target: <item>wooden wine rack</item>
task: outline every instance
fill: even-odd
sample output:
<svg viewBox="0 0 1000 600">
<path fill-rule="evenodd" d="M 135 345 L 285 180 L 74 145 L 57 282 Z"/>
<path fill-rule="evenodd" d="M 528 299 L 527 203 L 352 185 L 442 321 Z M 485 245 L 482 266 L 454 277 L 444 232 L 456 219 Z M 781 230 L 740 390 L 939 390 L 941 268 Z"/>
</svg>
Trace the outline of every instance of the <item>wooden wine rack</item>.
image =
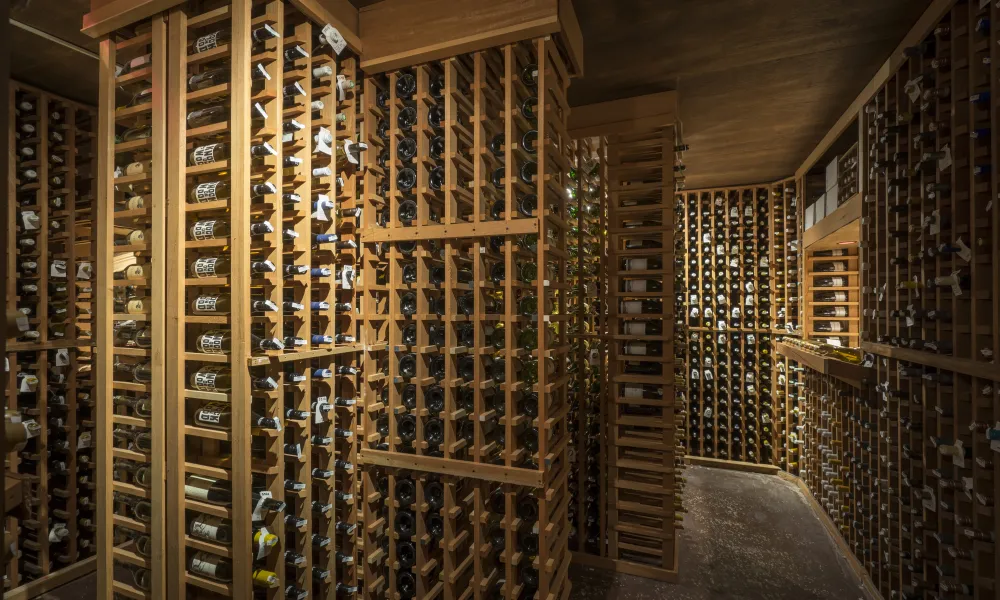
<svg viewBox="0 0 1000 600">
<path fill-rule="evenodd" d="M 605 460 L 608 422 L 607 385 L 608 371 L 606 333 L 606 231 L 607 227 L 606 174 L 606 140 L 602 137 L 577 139 L 575 159 L 576 184 L 569 215 L 577 233 L 568 238 L 570 256 L 575 264 L 570 265 L 570 275 L 573 291 L 569 298 L 569 310 L 575 317 L 570 336 L 574 345 L 575 381 L 570 384 L 570 433 L 576 437 L 571 453 L 570 490 L 570 549 L 598 557 L 607 557 L 607 546 L 602 532 L 606 531 L 607 519 L 606 500 L 608 496 L 607 465 Z"/>
<path fill-rule="evenodd" d="M 676 413 L 678 409 L 674 392 L 673 319 L 673 207 L 675 152 L 680 140 L 673 124 L 650 131 L 614 135 L 608 137 L 608 220 L 609 316 L 611 411 L 608 422 L 608 478 L 612 488 L 608 511 L 609 557 L 635 565 L 663 578 L 676 571 L 676 527 L 680 505 Z M 661 347 L 661 353 L 630 354 L 628 348 L 633 341 Z M 644 328 L 658 323 L 662 332 L 650 335 Z M 651 302 L 638 313 L 629 307 L 636 303 Z M 647 282 L 641 289 L 633 283 L 641 277 Z M 644 323 L 641 334 L 630 325 Z M 640 366 L 641 372 L 631 373 L 629 366 Z M 642 262 L 638 269 L 629 268 L 637 260 Z"/>
<path fill-rule="evenodd" d="M 776 256 L 774 249 L 779 243 L 771 228 L 777 213 L 773 195 L 774 184 L 681 192 L 677 198 L 679 211 L 683 206 L 686 256 L 683 267 L 684 280 L 681 304 L 688 333 L 681 355 L 686 358 L 685 371 L 688 387 L 688 451 L 689 455 L 775 465 L 775 452 L 765 450 L 775 446 L 772 423 L 773 311 L 779 295 L 786 295 L 783 306 L 788 310 L 787 296 L 795 291 L 787 272 L 775 277 Z M 782 192 L 782 211 L 786 209 Z"/>
<path fill-rule="evenodd" d="M 799 274 L 802 268 L 799 261 L 799 250 L 801 239 L 797 182 L 793 178 L 775 183 L 772 188 L 771 223 L 771 257 L 773 289 L 772 295 L 773 327 L 775 336 L 800 334 L 801 278 Z"/>
<path fill-rule="evenodd" d="M 102 289 L 134 284 L 150 304 L 139 314 L 119 314 L 104 297 L 97 324 L 104 333 L 97 371 L 102 410 L 112 415 L 114 427 L 137 428 L 149 434 L 151 450 L 140 452 L 118 445 L 108 418 L 98 437 L 104 465 L 124 459 L 150 467 L 152 486 L 107 479 L 101 524 L 101 598 L 250 597 L 259 589 L 252 574 L 258 569 L 274 573 L 273 596 L 283 598 L 351 596 L 355 593 L 357 460 L 356 419 L 358 327 L 353 274 L 360 252 L 354 213 L 363 190 L 363 171 L 345 158 L 360 126 L 357 56 L 336 53 L 320 36 L 316 10 L 306 15 L 284 0 L 186 3 L 110 34 L 102 43 L 101 157 L 108 167 L 100 175 L 98 247 Z M 119 347 L 111 333 L 116 322 L 139 320 L 151 328 L 150 348 Z M 218 518 L 231 530 L 231 545 L 192 535 L 190 525 L 197 514 Z M 150 382 L 127 382 L 111 370 L 115 361 L 151 362 Z M 212 479 L 216 487 L 232 495 L 231 502 L 193 496 L 185 484 L 190 476 Z M 112 393 L 149 394 L 149 415 L 138 415 L 112 401 Z M 231 565 L 231 579 L 190 568 L 196 554 Z M 117 106 L 115 87 L 139 91 L 151 86 L 151 101 Z M 137 260 L 149 268 L 142 280 L 112 280 L 110 274 Z M 269 553 L 255 554 L 255 536 L 260 525 L 279 537 Z M 143 161 L 147 166 L 141 174 L 112 177 L 110 166 Z M 125 127 L 149 125 L 149 135 L 114 140 Z M 121 244 L 121 229 L 145 232 L 142 243 Z M 146 200 L 138 208 L 122 202 L 126 186 Z M 194 156 L 195 148 L 219 143 L 210 162 Z M 214 273 L 191 267 L 200 258 L 217 259 Z M 198 121 L 199 110 L 220 106 L 219 116 Z M 260 510 L 260 499 L 269 493 L 275 510 Z M 148 501 L 142 520 L 135 517 L 136 501 Z M 296 564 L 286 563 L 286 551 L 301 555 Z M 214 385 L 202 373 L 219 368 Z M 128 64 L 131 70 L 116 75 L 115 64 Z"/>
<path fill-rule="evenodd" d="M 568 596 L 569 472 L 569 365 L 572 288 L 567 276 L 572 143 L 565 130 L 570 72 L 558 39 L 546 37 L 473 52 L 366 77 L 363 112 L 367 142 L 380 160 L 368 169 L 362 221 L 363 301 L 365 357 L 362 461 L 364 465 L 365 597 L 421 598 L 518 597 L 530 592 L 551 600 Z M 418 504 L 432 481 L 444 491 L 440 502 L 419 504 L 419 519 L 396 494 L 401 481 L 414 483 Z M 444 543 L 427 543 L 429 522 L 441 517 Z M 520 515 L 515 507 L 526 501 L 536 508 Z M 535 542 L 523 541 L 534 529 Z"/>
<path fill-rule="evenodd" d="M 6 469 L 25 477 L 27 491 L 19 517 L 7 519 L 6 526 L 21 555 L 9 565 L 5 584 L 16 593 L 40 594 L 64 582 L 69 574 L 76 577 L 93 569 L 96 475 L 92 441 L 94 428 L 91 317 L 94 278 L 92 225 L 94 133 L 96 113 L 93 108 L 15 81 L 10 88 L 10 178 L 8 182 L 8 231 L 6 293 L 9 307 L 23 311 L 22 336 L 7 343 L 6 410 L 20 420 L 37 422 L 37 434 L 19 451 L 6 456 Z"/>
<path fill-rule="evenodd" d="M 830 249 L 821 249 L 814 245 L 804 249 L 804 281 L 802 287 L 803 296 L 807 309 L 801 318 L 804 325 L 803 339 L 821 342 L 830 338 L 838 339 L 843 347 L 856 348 L 861 344 L 859 326 L 861 321 L 859 271 L 860 260 L 857 247 L 854 243 Z M 833 300 L 819 301 L 816 294 L 833 294 Z M 838 311 L 825 316 L 820 314 L 824 309 Z M 841 270 L 828 271 L 833 265 Z M 819 285 L 831 282 L 835 285 Z"/>
<path fill-rule="evenodd" d="M 865 105 L 862 150 L 873 168 L 863 174 L 862 275 L 864 290 L 863 346 L 865 350 L 975 375 L 993 377 L 992 364 L 1000 350 L 997 260 L 1000 255 L 1000 221 L 995 207 L 997 182 L 995 121 L 997 40 L 995 5 L 978 3 L 945 3 L 933 21 L 928 21 L 905 59 Z M 957 287 L 934 284 L 935 278 L 949 276 L 956 271 L 964 279 Z M 921 85 L 907 84 L 926 70 L 930 74 Z"/>
</svg>

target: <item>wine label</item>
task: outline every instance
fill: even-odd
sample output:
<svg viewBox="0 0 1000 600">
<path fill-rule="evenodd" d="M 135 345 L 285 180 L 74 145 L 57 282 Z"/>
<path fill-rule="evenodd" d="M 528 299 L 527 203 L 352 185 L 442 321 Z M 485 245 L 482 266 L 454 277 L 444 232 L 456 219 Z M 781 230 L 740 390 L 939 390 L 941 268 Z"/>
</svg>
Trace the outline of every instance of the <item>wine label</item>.
<svg viewBox="0 0 1000 600">
<path fill-rule="evenodd" d="M 220 532 L 224 523 L 222 518 L 210 515 L 202 514 L 192 522 L 190 534 L 194 537 L 211 541 L 218 541 Z"/>
<path fill-rule="evenodd" d="M 193 264 L 193 272 L 195 276 L 200 278 L 217 276 L 216 271 L 216 264 L 220 259 L 216 257 L 200 257 Z"/>
<path fill-rule="evenodd" d="M 625 282 L 626 291 L 629 292 L 639 292 L 639 293 L 647 291 L 647 280 L 630 280 Z"/>
<path fill-rule="evenodd" d="M 629 322 L 625 324 L 625 333 L 628 335 L 646 335 L 646 330 L 647 324 L 644 322 Z"/>
<path fill-rule="evenodd" d="M 625 314 L 641 314 L 642 310 L 642 301 L 626 301 L 622 303 L 622 312 Z"/>
<path fill-rule="evenodd" d="M 213 182 L 201 183 L 196 186 L 194 190 L 196 200 L 200 203 L 213 201 L 218 199 L 218 187 L 224 183 L 221 181 L 215 181 Z"/>
<path fill-rule="evenodd" d="M 623 387 L 623 396 L 626 398 L 643 398 L 643 389 L 639 386 L 627 385 Z"/>
<path fill-rule="evenodd" d="M 201 240 L 214 239 L 216 236 L 215 232 L 218 220 L 213 219 L 211 220 L 206 220 L 198 221 L 192 226 L 191 233 L 194 240 Z"/>
<path fill-rule="evenodd" d="M 846 307 L 834 307 L 833 316 L 838 317 L 848 317 L 848 311 Z"/>
<path fill-rule="evenodd" d="M 209 479 L 193 475 L 189 475 L 185 481 L 185 494 L 188 498 L 209 501 L 209 494 L 212 483 Z"/>
<path fill-rule="evenodd" d="M 221 296 L 216 295 L 212 296 L 199 296 L 195 301 L 194 312 L 216 312 Z"/>
<path fill-rule="evenodd" d="M 195 148 L 192 154 L 192 158 L 195 165 L 200 165 L 209 164 L 217 161 L 215 154 L 216 149 L 221 146 L 221 143 L 215 143 Z"/>
<path fill-rule="evenodd" d="M 189 568 L 192 573 L 198 575 L 204 575 L 214 579 L 216 578 L 218 564 L 207 560 L 211 555 L 201 552 L 199 552 L 192 557 Z"/>
<path fill-rule="evenodd" d="M 202 370 L 195 373 L 194 378 L 194 388 L 199 391 L 216 391 L 216 382 L 220 372 L 213 370 Z"/>
<path fill-rule="evenodd" d="M 194 44 L 194 53 L 201 53 L 218 47 L 219 43 L 219 31 L 199 37 Z"/>
<path fill-rule="evenodd" d="M 625 347 L 625 354 L 634 355 L 647 355 L 647 349 L 646 344 L 641 342 L 635 343 L 627 343 Z"/>
<path fill-rule="evenodd" d="M 642 258 L 644 259 L 627 259 L 626 261 L 625 270 L 647 270 L 648 259 Z"/>
<path fill-rule="evenodd" d="M 224 331 L 220 330 L 211 330 L 199 336 L 197 346 L 200 351 L 204 353 L 215 354 L 223 354 Z"/>
<path fill-rule="evenodd" d="M 846 287 L 846 279 L 842 277 L 833 277 L 830 279 L 831 283 L 830 287 Z"/>
</svg>

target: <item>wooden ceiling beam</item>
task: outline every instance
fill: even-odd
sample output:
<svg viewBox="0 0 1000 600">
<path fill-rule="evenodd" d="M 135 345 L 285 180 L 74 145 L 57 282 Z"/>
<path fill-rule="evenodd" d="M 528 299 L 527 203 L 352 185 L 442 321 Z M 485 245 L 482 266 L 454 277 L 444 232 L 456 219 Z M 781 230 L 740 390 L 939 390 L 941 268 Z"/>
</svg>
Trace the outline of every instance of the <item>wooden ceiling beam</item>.
<svg viewBox="0 0 1000 600">
<path fill-rule="evenodd" d="M 676 124 L 679 120 L 678 94 L 675 90 L 653 94 L 633 97 L 581 106 L 573 107 L 569 118 L 568 131 L 574 139 L 597 136 L 634 133 Z"/>
<path fill-rule="evenodd" d="M 583 71 L 583 36 L 570 0 L 463 0 L 458 8 L 454 0 L 384 0 L 360 10 L 360 30 L 364 44 L 361 66 L 367 73 L 377 73 L 533 38 L 559 33 L 574 77 Z"/>
</svg>

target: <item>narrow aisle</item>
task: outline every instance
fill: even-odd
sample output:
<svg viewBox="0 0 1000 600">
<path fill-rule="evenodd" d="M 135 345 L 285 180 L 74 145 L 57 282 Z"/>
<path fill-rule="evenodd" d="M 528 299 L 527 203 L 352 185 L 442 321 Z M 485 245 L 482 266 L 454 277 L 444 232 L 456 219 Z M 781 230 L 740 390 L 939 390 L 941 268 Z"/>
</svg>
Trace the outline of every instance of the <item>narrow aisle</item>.
<svg viewBox="0 0 1000 600">
<path fill-rule="evenodd" d="M 578 566 L 571 571 L 574 600 L 628 599 L 714 600 L 868 600 L 865 589 L 796 486 L 775 476 L 690 466 L 686 471 L 685 505 L 688 510 L 681 535 L 679 583 L 670 584 Z"/>
</svg>

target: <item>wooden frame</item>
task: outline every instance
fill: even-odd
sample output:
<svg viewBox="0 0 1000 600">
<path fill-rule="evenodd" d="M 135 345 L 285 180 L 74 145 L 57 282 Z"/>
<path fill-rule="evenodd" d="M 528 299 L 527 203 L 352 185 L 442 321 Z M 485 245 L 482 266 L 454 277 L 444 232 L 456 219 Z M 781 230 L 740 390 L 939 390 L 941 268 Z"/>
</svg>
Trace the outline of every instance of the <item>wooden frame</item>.
<svg viewBox="0 0 1000 600">
<path fill-rule="evenodd" d="M 9 563 L 6 577 L 13 594 L 41 593 L 64 581 L 67 573 L 96 550 L 93 540 L 95 499 L 91 491 L 96 487 L 91 453 L 94 422 L 92 366 L 93 202 L 92 183 L 96 110 L 19 82 L 12 82 L 8 92 L 9 148 L 7 229 L 5 297 L 11 310 L 17 309 L 25 315 L 25 328 L 18 339 L 7 341 L 5 359 L 9 364 L 5 408 L 17 418 L 38 423 L 38 435 L 28 440 L 24 448 L 7 456 L 8 469 L 27 475 L 23 485 L 25 497 L 18 517 L 8 517 L 6 528 L 24 556 Z M 64 541 L 50 540 L 50 532 L 59 524 L 68 531 Z M 37 382 L 30 390 L 24 383 L 30 378 Z"/>
</svg>

